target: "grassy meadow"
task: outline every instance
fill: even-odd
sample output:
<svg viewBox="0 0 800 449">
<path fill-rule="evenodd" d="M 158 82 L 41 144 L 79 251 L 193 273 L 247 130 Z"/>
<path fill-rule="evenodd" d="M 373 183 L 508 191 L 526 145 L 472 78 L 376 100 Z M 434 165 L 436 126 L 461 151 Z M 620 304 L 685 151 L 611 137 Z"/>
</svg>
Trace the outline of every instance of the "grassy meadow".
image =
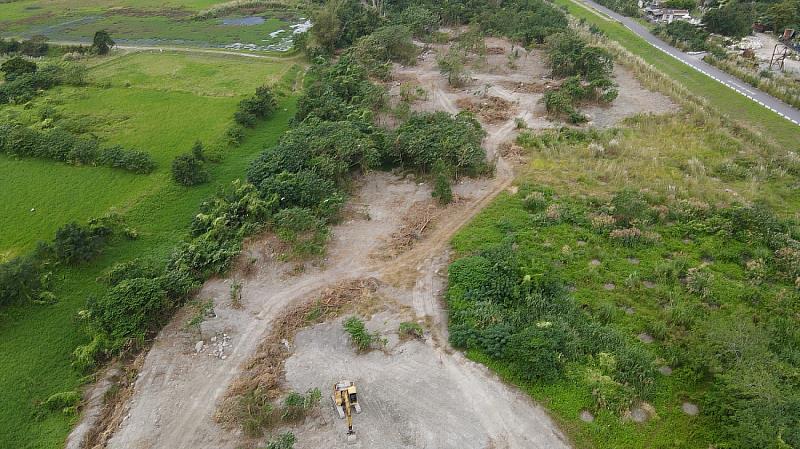
<svg viewBox="0 0 800 449">
<path fill-rule="evenodd" d="M 284 96 L 274 117 L 247 132 L 244 142 L 236 148 L 221 143 L 238 101 L 260 85 L 283 81 L 292 86 L 299 73 L 290 60 L 278 62 L 232 56 L 136 53 L 110 58 L 91 70 L 92 84 L 85 88 L 59 88 L 46 92 L 25 108 L 7 106 L 0 113 L 35 127 L 45 115 L 56 124 L 96 135 L 106 144 L 119 144 L 151 152 L 158 164 L 156 172 L 145 176 L 99 167 L 74 167 L 47 161 L 0 158 L 0 188 L 3 198 L 0 208 L 0 252 L 5 258 L 29 251 L 38 239 L 50 239 L 57 228 L 70 220 L 82 221 L 115 210 L 122 213 L 128 225 L 138 231 L 140 239 L 118 241 L 104 249 L 101 256 L 78 268 L 60 267 L 55 270 L 57 304 L 11 306 L 0 311 L 0 409 L 0 447 L 29 448 L 60 448 L 75 418 L 58 412 L 42 414 L 38 403 L 57 392 L 74 390 L 86 380 L 71 365 L 71 352 L 85 339 L 74 316 L 90 296 L 106 288 L 94 280 L 112 264 L 136 258 L 163 257 L 182 240 L 201 202 L 232 180 L 243 176 L 251 159 L 282 135 L 294 111 L 294 97 Z M 189 189 L 172 183 L 169 172 L 172 157 L 188 151 L 198 138 L 221 157 L 221 162 L 208 164 L 212 182 Z"/>
<path fill-rule="evenodd" d="M 9 194 L 0 207 L 6 220 L 0 221 L 0 254 L 7 258 L 31 250 L 38 240 L 51 238 L 57 228 L 72 220 L 84 220 L 99 215 L 113 207 L 121 212 L 130 209 L 138 200 L 168 182 L 170 163 L 176 155 L 186 152 L 197 139 L 209 145 L 218 142 L 227 128 L 238 101 L 259 86 L 276 82 L 287 72 L 292 63 L 274 63 L 253 58 L 175 53 L 132 53 L 112 59 L 91 69 L 92 85 L 83 88 L 65 87 L 54 89 L 25 106 L 5 107 L 0 113 L 34 126 L 46 115 L 57 124 L 97 136 L 107 144 L 117 144 L 146 151 L 152 155 L 158 165 L 156 172 L 145 177 L 102 167 L 76 167 L 35 160 L 14 160 L 4 156 L 0 160 L 4 175 L 0 180 L 0 190 Z"/>
</svg>

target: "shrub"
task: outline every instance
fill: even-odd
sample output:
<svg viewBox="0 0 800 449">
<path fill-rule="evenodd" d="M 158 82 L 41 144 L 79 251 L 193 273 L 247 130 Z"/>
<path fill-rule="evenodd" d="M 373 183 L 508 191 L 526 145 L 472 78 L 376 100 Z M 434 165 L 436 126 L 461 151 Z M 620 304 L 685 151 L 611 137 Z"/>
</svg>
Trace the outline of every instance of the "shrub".
<svg viewBox="0 0 800 449">
<path fill-rule="evenodd" d="M 315 388 L 307 391 L 305 395 L 292 391 L 284 399 L 281 414 L 281 420 L 286 421 L 296 421 L 305 418 L 308 413 L 319 404 L 321 397 L 321 393 L 319 389 Z"/>
<path fill-rule="evenodd" d="M 353 316 L 348 319 L 344 322 L 344 329 L 350 337 L 351 341 L 359 352 L 364 352 L 370 350 L 376 344 L 384 345 L 385 342 L 378 333 L 372 333 L 368 332 L 363 321 L 357 317 Z"/>
<path fill-rule="evenodd" d="M 130 339 L 142 340 L 149 332 L 156 330 L 163 318 L 168 305 L 166 293 L 158 279 L 144 278 L 125 279 L 109 290 L 106 294 L 89 302 L 88 307 L 89 314 L 101 328 L 111 336 L 117 346 Z"/>
<path fill-rule="evenodd" d="M 293 449 L 296 438 L 291 432 L 287 432 L 269 440 L 264 448 L 265 449 Z"/>
<path fill-rule="evenodd" d="M 611 231 L 609 236 L 612 240 L 616 240 L 622 243 L 623 245 L 631 247 L 643 244 L 650 244 L 655 243 L 661 240 L 660 235 L 654 232 L 647 231 L 643 231 L 632 226 L 631 228 L 617 229 Z"/>
<path fill-rule="evenodd" d="M 546 196 L 542 192 L 534 191 L 529 194 L 525 197 L 523 201 L 523 205 L 525 209 L 531 212 L 539 212 L 545 209 L 549 205 L 548 200 Z"/>
<path fill-rule="evenodd" d="M 53 248 L 56 256 L 59 260 L 68 264 L 77 264 L 89 261 L 98 254 L 102 245 L 102 238 L 87 227 L 79 225 L 76 221 L 63 226 L 57 230 L 53 244 Z"/>
<path fill-rule="evenodd" d="M 178 156 L 173 160 L 171 170 L 173 180 L 181 185 L 189 187 L 208 182 L 209 175 L 201 160 L 197 158 L 194 154 L 186 153 Z"/>
<path fill-rule="evenodd" d="M 397 20 L 402 24 L 408 27 L 415 37 L 426 37 L 438 28 L 439 18 L 434 12 L 424 6 L 418 5 L 412 5 L 403 9 L 400 13 Z"/>
<path fill-rule="evenodd" d="M 277 107 L 277 103 L 273 91 L 268 86 L 262 86 L 257 88 L 254 95 L 239 102 L 237 111 L 234 114 L 235 121 L 240 125 L 246 127 L 254 127 L 259 120 L 263 120 L 271 116 Z"/>
<path fill-rule="evenodd" d="M 81 400 L 81 394 L 76 391 L 69 391 L 65 392 L 56 393 L 48 397 L 42 404 L 45 409 L 53 411 L 61 411 L 68 414 L 73 414 Z"/>
<path fill-rule="evenodd" d="M 529 381 L 551 381 L 559 378 L 563 371 L 566 360 L 563 353 L 564 349 L 567 344 L 567 336 L 562 322 L 540 321 L 531 326 L 527 326 L 521 331 L 509 336 L 507 346 L 504 352 L 504 359 L 509 361 L 515 368 L 516 373 L 522 378 Z"/>
<path fill-rule="evenodd" d="M 451 50 L 444 55 L 437 58 L 437 64 L 442 75 L 447 76 L 448 84 L 454 87 L 463 87 L 469 80 L 470 74 L 466 67 L 466 60 L 464 54 L 458 51 Z"/>
<path fill-rule="evenodd" d="M 148 153 L 140 151 L 126 149 L 120 146 L 112 146 L 101 150 L 97 158 L 97 164 L 115 168 L 121 168 L 139 174 L 147 174 L 152 172 L 155 168 L 155 163 L 152 158 Z"/>
<path fill-rule="evenodd" d="M 399 334 L 402 339 L 406 339 L 415 338 L 420 339 L 424 336 L 424 331 L 422 327 L 419 323 L 415 322 L 402 322 L 399 326 Z"/>
<path fill-rule="evenodd" d="M 451 203 L 453 199 L 453 195 L 449 178 L 448 171 L 443 161 L 439 160 L 434 167 L 434 187 L 432 191 L 432 196 L 438 199 L 439 203 L 443 205 Z"/>
</svg>

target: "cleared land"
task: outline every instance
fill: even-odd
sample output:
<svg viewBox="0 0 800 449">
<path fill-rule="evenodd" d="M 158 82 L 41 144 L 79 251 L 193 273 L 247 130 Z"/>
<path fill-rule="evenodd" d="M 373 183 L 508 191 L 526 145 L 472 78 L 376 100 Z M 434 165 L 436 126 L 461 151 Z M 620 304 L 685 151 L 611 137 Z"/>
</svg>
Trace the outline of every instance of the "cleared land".
<svg viewBox="0 0 800 449">
<path fill-rule="evenodd" d="M 205 318 L 196 330 L 185 325 L 198 312 L 187 306 L 159 335 L 143 364 L 131 398 L 117 414 L 128 417 L 110 439 L 110 448 L 163 447 L 234 448 L 244 443 L 239 429 L 226 429 L 217 420 L 226 389 L 251 365 L 249 361 L 289 308 L 315 300 L 323 290 L 347 279 L 378 278 L 383 286 L 374 305 L 364 313 L 376 314 L 369 325 L 389 335 L 387 354 L 358 355 L 344 344 L 338 322 L 326 323 L 298 335 L 287 354 L 285 389 L 317 387 L 325 393 L 339 377 L 354 379 L 363 385 L 364 413 L 355 419 L 364 426 L 361 447 L 400 447 L 430 445 L 441 447 L 562 447 L 570 445 L 538 406 L 451 350 L 447 343 L 446 315 L 440 301 L 448 258 L 447 244 L 453 233 L 508 187 L 513 178 L 512 167 L 497 151 L 518 134 L 514 118 L 521 117 L 550 128 L 534 98 L 514 106 L 513 112 L 500 121 L 480 118 L 489 135 L 484 142 L 489 158 L 496 161 L 496 175 L 494 179 L 464 180 L 453 186 L 458 201 L 446 208 L 433 208 L 430 218 L 417 216 L 430 204 L 430 187 L 394 175 L 373 173 L 359 180 L 344 221 L 333 228 L 328 253 L 323 261 L 285 262 L 284 249 L 271 238 L 253 239 L 247 246 L 240 266 L 254 269 L 235 272 L 228 278 L 208 281 L 197 298 L 212 301 L 214 314 Z M 413 104 L 414 109 L 458 111 L 457 100 L 463 98 L 481 100 L 473 93 L 484 87 L 482 76 L 494 76 L 492 89 L 503 95 L 502 83 L 525 78 L 523 66 L 516 74 L 499 63 L 496 73 L 475 71 L 477 80 L 462 89 L 451 89 L 433 63 L 433 54 L 423 57 L 416 68 L 395 67 L 397 82 L 409 82 L 427 91 L 427 99 Z M 325 398 L 322 412 L 306 423 L 293 427 L 300 447 L 316 447 L 320 441 L 344 446 L 339 422 L 332 419 Z M 412 317 L 429 322 L 429 337 L 422 342 L 396 343 L 396 321 Z M 440 429 L 449 423 L 445 409 L 458 414 L 467 437 L 445 438 Z M 231 282 L 243 283 L 241 304 L 233 304 L 230 299 Z M 462 389 L 430 398 L 425 395 L 455 381 Z M 339 362 L 328 364 L 316 356 L 328 349 L 342 356 Z M 627 74 L 619 73 L 625 89 L 643 89 Z M 472 407 L 463 407 L 472 392 L 481 400 Z M 610 109 L 631 107 L 623 97 Z M 528 56 L 531 65 L 541 65 L 535 52 Z M 426 413 L 441 415 L 441 421 L 423 419 Z M 394 387 L 387 387 L 404 373 L 408 376 Z M 418 231 L 409 247 L 404 236 Z M 421 405 L 411 406 L 411 390 Z M 391 250 L 396 256 L 388 260 L 381 254 Z M 374 365 L 389 366 L 383 375 Z M 220 353 L 219 340 L 229 342 Z M 638 110 L 648 111 L 650 106 L 640 105 Z M 618 112 L 615 121 L 626 113 Z"/>
<path fill-rule="evenodd" d="M 293 79 L 297 74 L 289 61 L 276 64 L 270 61 L 227 56 L 168 54 L 133 54 L 110 60 L 89 73 L 100 81 L 111 80 L 111 86 L 53 90 L 35 100 L 30 111 L 5 107 L 2 112 L 28 114 L 38 120 L 37 110 L 49 104 L 67 120 L 84 120 L 106 143 L 131 145 L 152 153 L 159 165 L 155 173 L 145 176 L 99 168 L 81 168 L 44 161 L 1 159 L 3 200 L 2 251 L 8 256 L 29 250 L 37 239 L 50 238 L 56 228 L 70 220 L 82 221 L 115 208 L 124 214 L 129 225 L 137 229 L 141 237 L 135 241 L 124 241 L 107 248 L 101 257 L 77 269 L 60 267 L 55 273 L 57 305 L 7 307 L 0 315 L 0 350 L 4 355 L 0 362 L 0 447 L 53 448 L 62 444 L 75 418 L 61 413 L 49 413 L 34 419 L 41 410 L 37 404 L 57 392 L 74 390 L 85 381 L 71 365 L 73 349 L 85 341 L 74 314 L 84 306 L 88 296 L 103 291 L 95 279 L 112 264 L 136 258 L 164 257 L 183 237 L 200 203 L 234 178 L 240 178 L 253 157 L 276 140 L 285 129 L 293 111 L 293 98 L 284 98 L 275 117 L 248 133 L 242 146 L 225 149 L 223 162 L 210 165 L 212 183 L 188 189 L 176 186 L 169 178 L 169 165 L 176 154 L 187 152 L 197 138 L 210 145 L 220 141 L 239 99 L 251 93 L 258 86 L 276 81 L 288 73 Z M 137 74 L 128 87 L 116 83 L 125 73 Z M 209 86 L 206 92 L 190 92 L 191 84 Z"/>
</svg>

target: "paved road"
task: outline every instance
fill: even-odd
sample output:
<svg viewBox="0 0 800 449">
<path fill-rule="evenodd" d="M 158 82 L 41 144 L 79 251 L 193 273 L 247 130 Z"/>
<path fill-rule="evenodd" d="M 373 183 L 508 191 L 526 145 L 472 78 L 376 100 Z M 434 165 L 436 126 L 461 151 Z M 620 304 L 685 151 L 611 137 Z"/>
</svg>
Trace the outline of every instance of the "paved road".
<svg viewBox="0 0 800 449">
<path fill-rule="evenodd" d="M 720 70 L 701 60 L 692 57 L 671 46 L 650 33 L 648 29 L 632 18 L 621 15 L 591 0 L 573 0 L 596 10 L 612 19 L 617 21 L 658 49 L 698 71 L 721 83 L 792 122 L 800 126 L 800 110 L 792 107 L 778 99 L 756 88 L 749 85 L 735 77 Z"/>
</svg>

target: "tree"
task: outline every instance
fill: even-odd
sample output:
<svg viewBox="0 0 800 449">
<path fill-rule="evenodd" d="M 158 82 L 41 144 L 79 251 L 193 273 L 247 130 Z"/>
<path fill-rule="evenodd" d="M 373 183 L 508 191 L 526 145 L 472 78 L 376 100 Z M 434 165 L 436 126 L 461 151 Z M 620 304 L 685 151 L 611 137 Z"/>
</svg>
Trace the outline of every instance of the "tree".
<svg viewBox="0 0 800 449">
<path fill-rule="evenodd" d="M 733 37 L 742 37 L 750 34 L 753 15 L 748 6 L 742 4 L 734 3 L 708 10 L 703 17 L 703 24 L 709 32 L 720 34 Z"/>
<path fill-rule="evenodd" d="M 447 76 L 448 82 L 451 86 L 458 87 L 464 85 L 469 77 L 469 74 L 466 68 L 464 55 L 460 52 L 451 50 L 444 56 L 437 58 L 437 62 L 441 74 Z"/>
<path fill-rule="evenodd" d="M 433 197 L 438 199 L 439 203 L 443 205 L 449 204 L 453 199 L 453 193 L 450 184 L 448 170 L 445 163 L 441 160 L 438 160 L 434 165 L 433 169 L 435 174 L 434 187 L 432 194 Z"/>
<path fill-rule="evenodd" d="M 425 37 L 435 30 L 439 22 L 439 17 L 430 10 L 423 6 L 417 5 L 407 7 L 399 14 L 399 22 L 409 28 L 415 37 Z"/>
<path fill-rule="evenodd" d="M 112 47 L 116 45 L 109 33 L 105 30 L 100 30 L 95 33 L 92 46 L 93 51 L 100 55 L 106 55 Z"/>
<path fill-rule="evenodd" d="M 27 60 L 21 57 L 14 57 L 3 63 L 0 68 L 4 73 L 4 77 L 6 81 L 13 81 L 22 75 L 36 72 L 37 68 L 36 63 Z"/>
<path fill-rule="evenodd" d="M 172 167 L 172 176 L 175 182 L 188 187 L 204 183 L 208 181 L 209 177 L 208 173 L 205 169 L 202 162 L 192 154 L 186 153 L 178 156 L 173 160 Z"/>
<path fill-rule="evenodd" d="M 785 0 L 781 2 L 772 4 L 768 9 L 765 17 L 766 21 L 776 34 L 782 34 L 785 29 L 794 26 L 800 25 L 800 1 L 796 0 Z"/>
</svg>

